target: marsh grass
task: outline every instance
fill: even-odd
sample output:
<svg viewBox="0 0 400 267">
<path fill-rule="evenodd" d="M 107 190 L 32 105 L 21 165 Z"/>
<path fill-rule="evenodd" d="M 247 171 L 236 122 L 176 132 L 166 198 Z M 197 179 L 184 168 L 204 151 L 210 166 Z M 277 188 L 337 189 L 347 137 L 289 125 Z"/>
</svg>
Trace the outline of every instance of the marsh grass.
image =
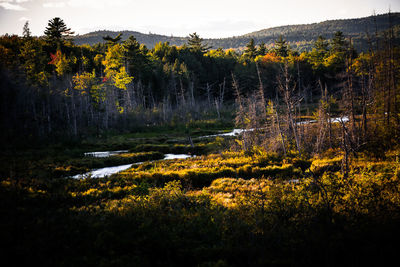
<svg viewBox="0 0 400 267">
<path fill-rule="evenodd" d="M 46 257 L 41 260 L 47 265 L 55 263 L 66 267 L 78 262 L 112 265 L 118 256 L 118 265 L 162 266 L 169 255 L 175 255 L 167 265 L 191 263 L 200 266 L 258 266 L 273 265 L 308 266 L 310 261 L 322 264 L 346 265 L 348 258 L 364 265 L 384 263 L 391 257 L 397 255 L 396 244 L 399 236 L 398 223 L 400 216 L 400 166 L 396 158 L 397 152 L 389 153 L 385 162 L 377 161 L 364 157 L 351 161 L 348 177 L 344 178 L 340 171 L 330 168 L 319 174 L 316 169 L 337 164 L 340 158 L 337 153 L 334 157 L 305 159 L 294 156 L 284 158 L 274 154 L 263 153 L 255 155 L 235 152 L 227 152 L 182 160 L 157 161 L 136 166 L 120 174 L 98 179 L 37 179 L 23 180 L 3 179 L 0 184 L 0 195 L 3 214 L 0 224 L 2 229 L 17 229 L 3 232 L 2 237 L 7 243 L 11 256 L 16 250 L 35 259 L 45 251 Z M 89 248 L 97 252 L 92 254 L 84 253 Z M 99 258 L 98 251 L 102 251 L 105 256 Z M 297 178 L 295 183 L 289 177 Z M 381 258 L 383 251 L 387 257 Z"/>
</svg>

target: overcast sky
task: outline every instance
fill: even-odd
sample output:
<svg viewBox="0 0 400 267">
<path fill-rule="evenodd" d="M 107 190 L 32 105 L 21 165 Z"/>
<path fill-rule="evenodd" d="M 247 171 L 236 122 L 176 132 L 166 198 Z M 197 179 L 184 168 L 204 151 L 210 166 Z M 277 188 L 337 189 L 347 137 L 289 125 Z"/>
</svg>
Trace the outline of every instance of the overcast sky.
<svg viewBox="0 0 400 267">
<path fill-rule="evenodd" d="M 56 17 L 62 18 L 69 27 L 78 34 L 82 34 L 96 30 L 133 30 L 145 33 L 149 32 L 167 35 L 186 36 L 190 33 L 197 32 L 203 37 L 226 37 L 235 36 L 270 27 L 294 24 L 301 24 L 319 22 L 330 19 L 355 18 L 369 16 L 374 12 L 378 14 L 387 13 L 390 8 L 394 12 L 400 12 L 400 0 L 259 0 L 200 0 L 196 1 L 184 0 L 0 0 L 0 36 L 6 33 L 22 35 L 22 28 L 26 20 L 29 20 L 31 30 L 34 35 L 42 35 L 49 19 Z"/>
</svg>

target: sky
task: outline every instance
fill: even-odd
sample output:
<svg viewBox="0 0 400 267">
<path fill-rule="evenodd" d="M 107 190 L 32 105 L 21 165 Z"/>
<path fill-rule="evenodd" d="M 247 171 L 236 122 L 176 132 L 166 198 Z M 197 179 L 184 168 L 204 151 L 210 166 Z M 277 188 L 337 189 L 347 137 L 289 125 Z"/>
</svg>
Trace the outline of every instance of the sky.
<svg viewBox="0 0 400 267">
<path fill-rule="evenodd" d="M 32 33 L 37 36 L 42 35 L 49 20 L 55 17 L 59 17 L 77 34 L 82 34 L 97 30 L 131 30 L 146 33 L 154 33 L 172 36 L 187 36 L 191 33 L 196 32 L 203 38 L 219 38 L 235 36 L 271 27 L 286 25 L 314 23 L 332 19 L 356 18 L 369 16 L 374 13 L 379 14 L 387 13 L 389 9 L 393 12 L 400 12 L 400 0 L 258 0 L 199 0 L 195 1 L 189 0 L 0 0 L 0 36 L 7 33 L 21 35 L 24 23 L 28 21 Z"/>
</svg>

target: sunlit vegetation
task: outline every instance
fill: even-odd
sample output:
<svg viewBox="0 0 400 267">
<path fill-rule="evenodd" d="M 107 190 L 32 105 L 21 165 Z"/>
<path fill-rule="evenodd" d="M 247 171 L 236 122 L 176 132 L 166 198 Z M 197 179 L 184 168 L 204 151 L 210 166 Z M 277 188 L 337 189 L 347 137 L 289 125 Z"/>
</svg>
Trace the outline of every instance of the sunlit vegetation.
<svg viewBox="0 0 400 267">
<path fill-rule="evenodd" d="M 44 38 L 30 37 L 28 23 L 24 28 L 24 37 L 0 36 L 1 142 L 5 147 L 0 153 L 0 237 L 5 246 L 2 252 L 12 258 L 15 265 L 80 266 L 340 266 L 386 265 L 397 256 L 400 218 L 400 52 L 394 27 L 370 39 L 368 52 L 359 53 L 350 39 L 338 30 L 328 39 L 319 35 L 309 51 L 296 52 L 282 35 L 269 46 L 249 38 L 242 51 L 211 49 L 197 33 L 191 34 L 187 44 L 179 46 L 159 42 L 151 50 L 132 37 L 104 36 L 102 45 L 75 45 L 67 38 L 71 31 L 60 18 L 49 21 Z M 95 178 L 89 175 L 77 179 L 72 177 L 98 168 L 127 165 L 128 169 L 107 177 Z M 87 152 L 116 151 L 120 152 L 107 157 L 95 157 Z M 185 154 L 186 159 L 164 159 L 165 154 Z M 232 131 L 235 126 L 238 135 L 218 135 Z"/>
<path fill-rule="evenodd" d="M 214 179 L 222 177 L 239 177 L 248 178 L 252 177 L 257 178 L 265 177 L 272 178 L 289 179 L 301 176 L 303 172 L 288 162 L 274 162 L 274 156 L 272 160 L 267 156 L 252 157 L 246 156 L 241 153 L 224 153 L 221 155 L 212 155 L 171 162 L 167 161 L 148 163 L 139 165 L 115 175 L 117 177 L 121 177 L 127 179 L 133 179 L 145 182 L 151 184 L 162 185 L 169 181 L 179 180 L 184 185 L 188 187 L 200 188 L 209 185 Z"/>
<path fill-rule="evenodd" d="M 65 176 L 81 173 L 83 173 L 95 168 L 128 164 L 139 162 L 162 159 L 165 156 L 159 152 L 143 152 L 141 153 L 125 153 L 118 155 L 113 155 L 109 157 L 101 158 L 86 157 L 84 158 L 67 160 L 63 165 L 55 167 L 54 170 L 53 175 L 57 177 L 67 177 Z"/>
<path fill-rule="evenodd" d="M 207 187 L 195 188 L 176 179 L 159 186 L 132 178 L 135 172 L 155 173 L 163 168 L 177 170 L 191 165 L 182 159 L 158 165 L 147 164 L 111 178 L 58 181 L 47 183 L 32 182 L 15 184 L 13 180 L 4 180 L 1 185 L 2 205 L 9 205 L 18 194 L 18 202 L 11 204 L 18 209 L 6 209 L 4 215 L 22 218 L 11 225 L 3 220 L 2 227 L 18 229 L 20 244 L 10 240 L 9 245 L 32 260 L 41 260 L 46 264 L 70 265 L 77 261 L 84 264 L 159 265 L 173 265 L 188 262 L 195 264 L 222 264 L 230 266 L 279 264 L 305 265 L 310 262 L 322 264 L 345 264 L 349 259 L 365 264 L 386 261 L 372 255 L 394 256 L 396 251 L 392 245 L 397 241 L 400 204 L 399 175 L 400 166 L 395 160 L 396 151 L 385 162 L 361 159 L 352 163 L 348 178 L 343 177 L 340 170 L 327 171 L 317 177 L 308 172 L 296 175 L 296 180 L 283 180 L 273 175 L 252 178 L 233 172 L 236 177 L 214 179 Z M 219 159 L 233 170 L 250 165 L 277 163 L 276 158 L 253 159 L 242 154 L 226 153 L 227 154 L 190 159 L 191 163 L 212 168 Z M 312 161 L 312 166 L 335 165 L 335 160 L 319 158 Z M 50 242 L 56 246 L 56 250 L 38 245 L 42 242 Z M 166 257 L 171 253 L 176 255 L 168 259 L 151 256 L 155 253 Z M 73 253 L 73 257 L 63 257 L 64 253 Z M 49 213 L 42 209 L 43 205 L 47 205 Z M 253 257 L 246 257 L 247 252 Z"/>
</svg>

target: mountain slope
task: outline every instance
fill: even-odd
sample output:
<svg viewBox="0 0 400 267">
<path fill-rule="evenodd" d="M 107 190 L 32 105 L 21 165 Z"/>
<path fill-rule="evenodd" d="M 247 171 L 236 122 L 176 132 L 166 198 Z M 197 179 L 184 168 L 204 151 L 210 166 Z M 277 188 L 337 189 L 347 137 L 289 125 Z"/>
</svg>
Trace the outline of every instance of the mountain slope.
<svg viewBox="0 0 400 267">
<path fill-rule="evenodd" d="M 126 40 L 129 36 L 133 35 L 137 39 L 139 43 L 144 43 L 148 48 L 154 47 L 156 43 L 161 42 L 168 42 L 172 45 L 177 45 L 179 46 L 183 44 L 188 40 L 184 37 L 171 37 L 163 35 L 153 34 L 146 34 L 135 31 L 118 31 L 120 32 L 103 30 L 101 31 L 97 31 L 82 35 L 75 36 L 74 39 L 75 44 L 90 44 L 103 43 L 103 37 L 108 35 L 114 37 L 121 33 L 122 33 L 122 40 Z"/>
<path fill-rule="evenodd" d="M 368 47 L 368 34 L 375 37 L 375 32 L 380 33 L 390 28 L 390 25 L 395 26 L 395 33 L 398 35 L 400 27 L 400 13 L 385 14 L 355 19 L 330 20 L 318 23 L 297 25 L 290 25 L 270 28 L 257 31 L 236 37 L 216 39 L 205 39 L 205 42 L 214 48 L 220 47 L 225 48 L 243 49 L 248 42 L 250 38 L 254 38 L 257 43 L 265 42 L 270 47 L 281 34 L 286 39 L 291 47 L 300 51 L 311 48 L 312 44 L 320 34 L 330 39 L 336 31 L 341 31 L 347 36 L 352 38 L 356 49 L 365 51 Z M 146 34 L 134 31 L 123 31 L 119 32 L 107 31 L 97 31 L 86 34 L 75 36 L 74 40 L 76 44 L 93 44 L 103 42 L 102 37 L 108 35 L 115 36 L 119 33 L 123 33 L 123 40 L 132 35 L 140 42 L 151 48 L 158 42 L 168 42 L 172 45 L 180 46 L 187 42 L 187 37 L 177 37 L 154 34 Z"/>
<path fill-rule="evenodd" d="M 371 16 L 362 18 L 354 19 L 329 20 L 323 22 L 310 24 L 290 25 L 265 29 L 242 35 L 245 37 L 258 37 L 256 38 L 275 37 L 281 35 L 285 36 L 287 38 L 314 38 L 319 36 L 317 35 L 324 35 L 328 37 L 332 36 L 335 32 L 340 31 L 349 36 L 356 35 L 356 36 L 362 33 L 368 33 L 373 34 L 375 30 L 380 31 L 386 30 L 390 27 L 389 14 L 382 14 L 384 15 Z M 392 25 L 400 25 L 400 13 L 391 13 L 390 17 L 392 21 Z"/>
</svg>

